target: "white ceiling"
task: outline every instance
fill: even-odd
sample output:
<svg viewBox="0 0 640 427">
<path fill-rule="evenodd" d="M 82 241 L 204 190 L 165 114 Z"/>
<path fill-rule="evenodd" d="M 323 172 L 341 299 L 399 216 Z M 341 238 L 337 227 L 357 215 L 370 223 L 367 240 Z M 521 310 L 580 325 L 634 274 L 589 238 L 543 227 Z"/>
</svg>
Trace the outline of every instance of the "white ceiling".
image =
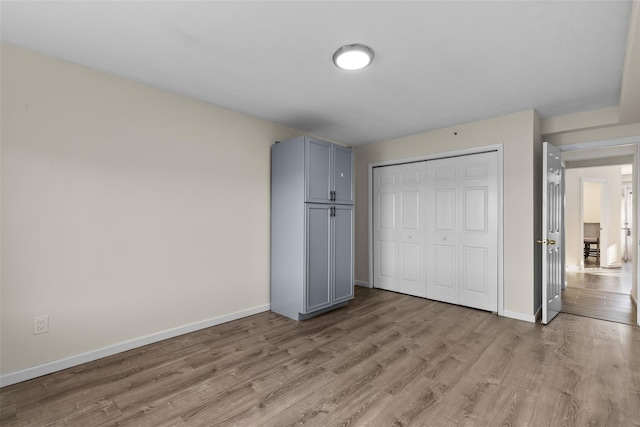
<svg viewBox="0 0 640 427">
<path fill-rule="evenodd" d="M 209 1 L 47 2 L 1 1 L 1 36 L 3 41 L 232 109 L 330 139 L 354 145 L 378 141 L 533 108 L 544 118 L 618 105 L 620 94 L 631 1 L 509 1 L 375 1 L 279 2 Z M 331 54 L 343 44 L 366 43 L 376 51 L 374 64 L 361 72 L 344 72 L 334 67 Z"/>
</svg>

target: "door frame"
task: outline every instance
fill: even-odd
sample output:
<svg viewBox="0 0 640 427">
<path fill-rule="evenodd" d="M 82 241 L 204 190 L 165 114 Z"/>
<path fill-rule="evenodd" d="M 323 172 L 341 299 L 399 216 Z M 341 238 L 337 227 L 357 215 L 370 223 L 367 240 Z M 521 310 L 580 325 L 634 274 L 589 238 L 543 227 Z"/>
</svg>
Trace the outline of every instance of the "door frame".
<svg viewBox="0 0 640 427">
<path fill-rule="evenodd" d="M 373 162 L 368 164 L 368 238 L 369 280 L 368 287 L 373 288 L 374 273 L 373 258 L 373 227 L 373 169 L 377 167 L 388 166 L 446 158 L 478 154 L 495 151 L 497 155 L 498 207 L 497 248 L 498 288 L 497 292 L 498 302 L 498 309 L 497 314 L 504 317 L 504 211 L 504 207 L 503 196 L 504 192 L 503 165 L 503 144 L 495 144 L 486 146 L 452 151 L 429 154 L 406 158 Z"/>
<path fill-rule="evenodd" d="M 640 164 L 640 135 L 631 136 L 613 139 L 572 144 L 562 145 L 557 146 L 562 152 L 566 152 L 578 150 L 605 148 L 609 148 L 634 145 L 633 153 L 632 176 L 632 193 L 637 195 L 640 188 L 640 172 L 639 168 Z M 631 296 L 637 308 L 640 301 L 640 287 L 638 281 L 640 274 L 640 262 L 638 262 L 639 247 L 640 243 L 638 229 L 640 222 L 640 211 L 638 201 L 639 197 L 633 197 L 632 204 L 632 241 L 633 243 L 631 252 L 632 260 L 632 289 Z M 640 325 L 640 310 L 637 310 L 637 324 Z"/>
</svg>

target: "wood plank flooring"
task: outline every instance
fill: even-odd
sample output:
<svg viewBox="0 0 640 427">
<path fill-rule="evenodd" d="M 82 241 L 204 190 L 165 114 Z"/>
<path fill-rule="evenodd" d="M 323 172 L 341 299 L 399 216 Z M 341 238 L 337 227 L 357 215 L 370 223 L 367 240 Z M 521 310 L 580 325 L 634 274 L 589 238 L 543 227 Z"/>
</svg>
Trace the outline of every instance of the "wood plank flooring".
<svg viewBox="0 0 640 427">
<path fill-rule="evenodd" d="M 562 293 L 562 312 L 604 320 L 635 325 L 637 324 L 637 308 L 630 297 L 632 277 L 632 262 L 623 263 L 622 268 L 614 269 L 608 269 L 594 268 L 594 264 L 584 264 L 591 267 L 576 271 L 567 271 L 566 277 L 568 286 Z"/>
<path fill-rule="evenodd" d="M 592 264 L 585 264 L 585 268 L 581 270 L 566 271 L 566 279 L 569 287 L 573 287 L 585 289 L 606 291 L 609 292 L 621 293 L 629 295 L 632 288 L 632 262 L 623 263 L 621 268 L 613 268 L 609 269 L 596 267 Z"/>
<path fill-rule="evenodd" d="M 636 324 L 637 320 L 636 308 L 631 299 L 630 295 L 595 290 L 567 287 L 562 293 L 562 312 L 604 320 L 634 325 Z"/>
<path fill-rule="evenodd" d="M 232 426 L 563 426 L 640 426 L 640 328 L 562 313 L 548 326 L 499 317 L 490 313 L 379 290 L 357 288 L 356 297 L 347 307 L 298 323 L 270 312 L 260 314 L 126 352 L 0 390 L 0 423 L 4 426 Z"/>
</svg>

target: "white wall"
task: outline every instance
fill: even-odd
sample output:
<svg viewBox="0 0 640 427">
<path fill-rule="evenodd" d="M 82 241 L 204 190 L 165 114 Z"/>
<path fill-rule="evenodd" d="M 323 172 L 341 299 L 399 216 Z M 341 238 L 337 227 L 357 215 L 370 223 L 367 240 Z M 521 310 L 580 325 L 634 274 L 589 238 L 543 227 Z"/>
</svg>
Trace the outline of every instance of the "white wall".
<svg viewBox="0 0 640 427">
<path fill-rule="evenodd" d="M 606 180 L 602 188 L 606 187 L 608 214 L 608 224 L 607 243 L 610 255 L 614 250 L 618 256 L 609 263 L 615 265 L 621 263 L 621 238 L 620 234 L 621 226 L 621 168 L 616 166 L 568 169 L 565 174 L 566 184 L 565 242 L 566 252 L 566 266 L 572 268 L 580 265 L 583 259 L 583 243 L 581 239 L 581 224 L 580 219 L 581 197 L 581 179 L 590 180 L 588 179 Z M 596 217 L 589 217 L 585 211 L 585 222 L 599 222 Z M 590 208 L 599 214 L 600 206 Z M 606 252 L 606 248 L 601 248 L 602 257 Z M 596 187 L 602 187 L 598 183 Z"/>
<path fill-rule="evenodd" d="M 602 193 L 603 183 L 593 182 L 586 181 L 588 182 L 584 182 L 583 195 L 583 219 L 585 223 L 601 223 L 601 207 L 603 194 Z"/>
<path fill-rule="evenodd" d="M 539 152 L 539 139 L 536 134 L 539 125 L 534 110 L 509 115 L 378 143 L 355 147 L 356 165 L 356 230 L 355 279 L 360 282 L 369 282 L 368 236 L 368 163 L 406 158 L 504 143 L 504 267 L 505 313 L 520 318 L 533 319 L 536 309 L 535 292 L 537 285 L 534 257 L 536 224 L 539 224 L 536 197 L 541 197 L 534 189 L 538 185 L 534 182 L 536 158 L 534 154 Z"/>
<path fill-rule="evenodd" d="M 2 375 L 185 325 L 252 309 L 267 310 L 269 302 L 270 145 L 276 140 L 290 138 L 299 132 L 234 112 L 10 46 L 2 45 L 1 81 L 2 97 L 1 157 L 2 175 L 1 371 Z M 33 336 L 33 316 L 50 315 L 50 333 Z"/>
</svg>

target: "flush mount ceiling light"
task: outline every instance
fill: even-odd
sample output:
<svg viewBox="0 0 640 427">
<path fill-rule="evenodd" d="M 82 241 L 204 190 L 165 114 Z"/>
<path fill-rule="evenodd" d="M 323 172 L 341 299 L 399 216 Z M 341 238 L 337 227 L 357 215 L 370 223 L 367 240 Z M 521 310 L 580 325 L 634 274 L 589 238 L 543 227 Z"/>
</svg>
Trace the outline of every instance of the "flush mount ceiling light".
<svg viewBox="0 0 640 427">
<path fill-rule="evenodd" d="M 367 46 L 360 44 L 352 44 L 340 47 L 333 55 L 333 61 L 337 67 L 344 70 L 353 71 L 362 69 L 368 66 L 372 62 L 374 55 L 373 50 Z"/>
</svg>

